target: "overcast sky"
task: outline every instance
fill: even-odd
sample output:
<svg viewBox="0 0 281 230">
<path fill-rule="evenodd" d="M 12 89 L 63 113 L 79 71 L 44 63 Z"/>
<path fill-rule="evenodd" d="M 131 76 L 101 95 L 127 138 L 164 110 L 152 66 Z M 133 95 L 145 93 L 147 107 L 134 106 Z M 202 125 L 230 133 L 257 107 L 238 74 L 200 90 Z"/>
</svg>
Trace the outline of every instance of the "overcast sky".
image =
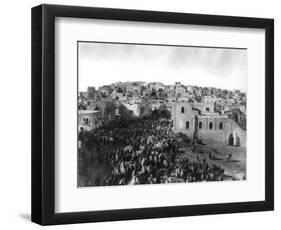
<svg viewBox="0 0 281 230">
<path fill-rule="evenodd" d="M 94 86 L 97 88 L 100 86 L 120 81 L 154 81 L 161 82 L 165 84 L 172 84 L 178 80 L 185 85 L 209 86 L 227 89 L 239 89 L 245 91 L 247 90 L 247 50 L 241 49 L 208 48 L 194 47 L 159 46 L 147 45 L 122 44 L 100 43 L 79 42 L 78 56 L 79 60 L 79 91 L 86 91 L 88 86 Z"/>
</svg>

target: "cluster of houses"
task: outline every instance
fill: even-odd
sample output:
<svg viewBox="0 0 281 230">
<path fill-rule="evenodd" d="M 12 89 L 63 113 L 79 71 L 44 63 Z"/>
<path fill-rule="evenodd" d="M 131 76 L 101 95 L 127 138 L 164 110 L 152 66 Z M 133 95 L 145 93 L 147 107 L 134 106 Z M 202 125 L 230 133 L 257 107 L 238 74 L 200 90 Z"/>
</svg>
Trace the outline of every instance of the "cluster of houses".
<svg viewBox="0 0 281 230">
<path fill-rule="evenodd" d="M 134 117 L 150 116 L 154 110 L 164 109 L 170 112 L 174 130 L 176 132 L 181 132 L 193 138 L 198 136 L 201 139 L 209 139 L 235 146 L 246 146 L 246 94 L 238 90 L 230 91 L 209 87 L 186 86 L 177 81 L 172 85 L 167 85 L 157 82 L 118 82 L 110 85 L 103 86 L 96 89 L 90 86 L 86 92 L 79 92 L 78 99 L 78 127 L 79 131 L 86 130 L 90 130 L 101 126 L 113 120 Z"/>
</svg>

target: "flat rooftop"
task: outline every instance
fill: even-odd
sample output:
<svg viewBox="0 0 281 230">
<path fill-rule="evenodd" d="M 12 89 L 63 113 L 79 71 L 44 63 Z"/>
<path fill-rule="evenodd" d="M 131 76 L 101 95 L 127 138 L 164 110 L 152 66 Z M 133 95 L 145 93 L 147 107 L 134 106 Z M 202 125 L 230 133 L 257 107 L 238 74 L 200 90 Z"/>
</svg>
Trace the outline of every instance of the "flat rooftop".
<svg viewBox="0 0 281 230">
<path fill-rule="evenodd" d="M 78 113 L 81 114 L 94 114 L 100 112 L 99 110 L 79 110 Z"/>
</svg>

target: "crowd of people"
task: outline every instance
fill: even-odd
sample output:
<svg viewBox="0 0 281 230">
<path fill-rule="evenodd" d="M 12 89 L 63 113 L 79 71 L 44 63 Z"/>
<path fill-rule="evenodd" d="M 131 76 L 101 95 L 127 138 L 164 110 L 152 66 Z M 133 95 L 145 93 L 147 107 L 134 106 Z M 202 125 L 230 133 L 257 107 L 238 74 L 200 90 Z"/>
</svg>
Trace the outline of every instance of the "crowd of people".
<svg viewBox="0 0 281 230">
<path fill-rule="evenodd" d="M 98 149 L 109 144 L 114 144 L 123 147 L 113 148 L 108 152 L 104 152 L 106 163 L 111 169 L 105 180 L 101 181 L 99 185 L 122 185 L 171 183 L 184 182 L 209 181 L 220 181 L 224 179 L 224 170 L 220 167 L 210 163 L 204 158 L 197 157 L 193 162 L 187 158 L 179 158 L 179 144 L 177 139 L 174 135 L 172 130 L 170 121 L 166 119 L 137 119 L 128 121 L 125 123 L 115 122 L 93 130 L 89 132 L 85 131 L 80 132 L 79 139 L 84 147 L 90 149 L 94 146 Z"/>
</svg>

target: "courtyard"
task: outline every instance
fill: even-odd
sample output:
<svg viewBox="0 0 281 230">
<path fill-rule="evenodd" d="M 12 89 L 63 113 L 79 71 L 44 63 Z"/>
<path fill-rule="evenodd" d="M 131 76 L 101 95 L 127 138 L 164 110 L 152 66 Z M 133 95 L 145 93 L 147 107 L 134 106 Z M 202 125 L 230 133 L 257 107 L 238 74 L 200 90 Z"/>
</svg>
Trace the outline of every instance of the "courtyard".
<svg viewBox="0 0 281 230">
<path fill-rule="evenodd" d="M 246 179 L 246 147 L 240 147 L 228 146 L 228 145 L 209 140 L 205 140 L 203 144 L 191 144 L 183 143 L 181 144 L 180 153 L 178 157 L 183 158 L 188 158 L 191 160 L 195 160 L 199 157 L 201 160 L 205 158 L 209 163 L 217 165 L 223 168 L 225 172 L 224 180 L 241 180 Z M 231 155 L 231 159 L 228 159 L 229 155 Z M 211 154 L 214 156 L 210 159 Z"/>
</svg>

